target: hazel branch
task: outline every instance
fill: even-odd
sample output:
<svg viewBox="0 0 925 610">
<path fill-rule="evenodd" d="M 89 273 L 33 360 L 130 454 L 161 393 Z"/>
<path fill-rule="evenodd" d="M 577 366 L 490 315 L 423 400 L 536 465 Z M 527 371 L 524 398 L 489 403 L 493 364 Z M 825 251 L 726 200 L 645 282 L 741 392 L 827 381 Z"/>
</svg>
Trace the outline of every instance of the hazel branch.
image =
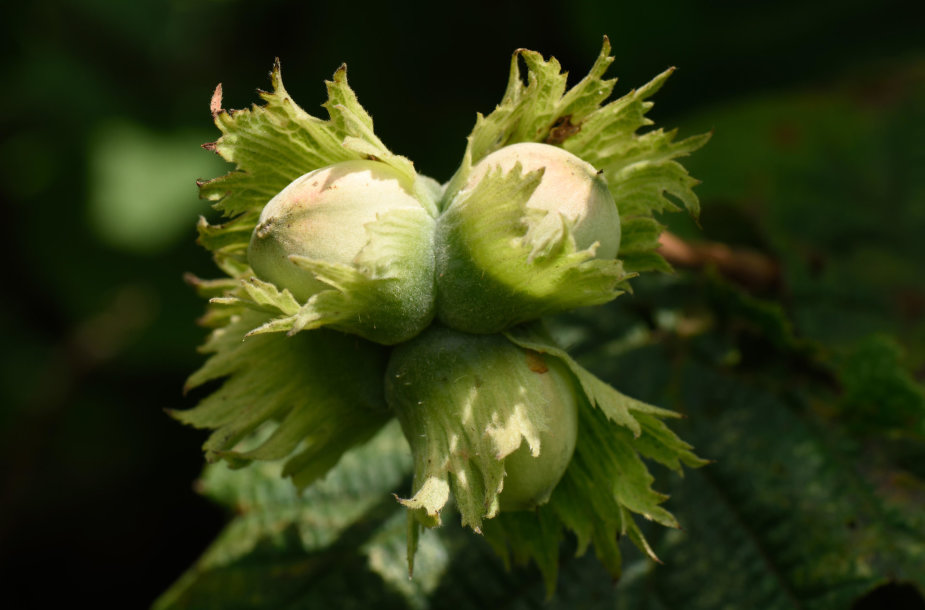
<svg viewBox="0 0 925 610">
<path fill-rule="evenodd" d="M 726 277 L 751 289 L 760 290 L 772 289 L 778 286 L 781 280 L 779 263 L 767 255 L 751 249 L 733 247 L 716 242 L 690 243 L 667 231 L 659 237 L 660 246 L 658 252 L 673 266 L 692 269 L 700 269 L 707 266 L 713 266 Z"/>
</svg>

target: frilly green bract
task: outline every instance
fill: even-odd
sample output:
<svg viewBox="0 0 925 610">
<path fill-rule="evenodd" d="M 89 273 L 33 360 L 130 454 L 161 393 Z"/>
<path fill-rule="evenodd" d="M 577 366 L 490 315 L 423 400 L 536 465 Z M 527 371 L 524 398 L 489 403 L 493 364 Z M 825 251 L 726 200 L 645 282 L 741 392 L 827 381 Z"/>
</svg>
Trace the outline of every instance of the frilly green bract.
<svg viewBox="0 0 925 610">
<path fill-rule="evenodd" d="M 620 214 L 621 240 L 618 255 L 625 271 L 668 270 L 668 265 L 657 253 L 659 235 L 664 227 L 652 217 L 660 212 L 677 210 L 681 206 L 696 216 L 699 211 L 699 202 L 692 189 L 697 183 L 677 160 L 704 146 L 711 134 L 703 134 L 676 141 L 676 132 L 654 129 L 639 134 L 640 129 L 653 124 L 644 114 L 653 106 L 648 99 L 660 89 L 674 69 L 668 69 L 643 86 L 607 103 L 617 80 L 602 78 L 613 61 L 609 40 L 605 36 L 601 50 L 589 73 L 570 89 L 566 89 L 567 77 L 556 58 L 545 60 L 539 52 L 518 49 L 511 59 L 508 84 L 500 104 L 487 116 L 478 114 L 475 126 L 469 136 L 461 165 L 447 185 L 442 207 L 447 207 L 466 184 L 473 167 L 492 152 L 518 142 L 541 142 L 563 148 L 599 170 L 615 201 Z M 521 60 L 526 66 L 526 84 L 521 76 Z"/>
<path fill-rule="evenodd" d="M 628 398 L 587 371 L 551 340 L 537 319 L 570 308 L 605 303 L 629 288 L 628 280 L 641 271 L 668 268 L 656 251 L 661 227 L 655 215 L 683 207 L 696 216 L 698 207 L 693 180 L 676 160 L 702 146 L 709 134 L 676 141 L 674 132 L 646 130 L 650 96 L 665 82 L 670 69 L 646 85 L 606 104 L 616 81 L 602 79 L 612 60 L 607 39 L 589 75 L 569 89 L 557 61 L 523 49 L 514 54 L 507 91 L 495 111 L 477 119 L 459 169 L 444 187 L 417 173 L 409 160 L 389 152 L 373 133 L 371 117 L 358 104 L 341 67 L 328 85 L 327 121 L 310 116 L 295 104 L 283 87 L 277 63 L 271 76 L 274 91 L 260 94 L 266 104 L 241 111 L 221 110 L 220 95 L 213 98 L 213 114 L 223 137 L 207 146 L 238 167 L 225 176 L 200 183 L 201 192 L 227 219 L 222 225 L 200 220 L 200 238 L 228 278 L 192 281 L 211 301 L 202 323 L 216 329 L 205 348 L 213 355 L 190 380 L 190 388 L 223 378 L 223 385 L 193 410 L 175 415 L 187 423 L 216 430 L 206 444 L 207 456 L 239 466 L 256 459 L 288 459 L 286 471 L 300 487 L 324 475 L 346 449 L 367 440 L 396 414 L 384 406 L 386 392 L 414 449 L 415 477 L 409 499 L 409 568 L 422 526 L 433 526 L 452 499 L 466 525 L 479 529 L 505 559 L 536 561 L 551 589 L 555 582 L 559 546 L 567 530 L 576 536 L 580 553 L 593 543 L 598 556 L 614 577 L 620 574 L 619 536 L 625 535 L 653 558 L 632 513 L 668 526 L 677 526 L 642 459 L 656 461 L 676 471 L 705 463 L 663 423 L 676 414 Z M 363 225 L 365 244 L 349 262 L 296 253 L 286 259 L 316 279 L 320 291 L 294 296 L 286 287 L 254 276 L 246 251 L 264 205 L 302 175 L 342 163 L 384 163 L 421 208 L 388 210 Z M 520 143 L 539 143 L 575 156 L 614 203 L 620 229 L 609 236 L 588 236 L 579 216 L 558 213 L 554 206 L 528 206 L 548 167 L 498 164 L 473 178 L 475 167 L 493 153 Z M 504 481 L 514 458 L 560 461 L 543 452 L 555 443 L 547 403 L 571 405 L 576 441 L 564 468 L 512 503 L 521 510 L 505 510 Z M 487 334 L 470 336 L 435 325 L 416 338 L 433 300 L 408 292 L 408 274 L 437 290 L 436 306 L 455 310 L 441 315 L 446 324 Z M 402 358 L 433 337 L 460 342 L 458 349 L 401 363 Z M 396 328 L 392 307 L 402 300 L 425 304 L 404 328 Z M 430 267 L 401 262 L 410 241 L 433 255 Z M 427 386 L 421 395 L 444 408 L 416 404 L 399 385 L 403 379 Z M 251 434 L 262 443 L 248 451 L 236 443 Z M 538 384 L 530 361 L 551 373 Z M 484 292 L 503 295 L 489 304 Z M 486 355 L 465 346 L 486 345 Z M 274 429 L 267 440 L 257 433 Z M 596 256 L 602 243 L 607 256 Z"/>
<path fill-rule="evenodd" d="M 694 467 L 706 464 L 661 421 L 679 415 L 625 396 L 584 369 L 553 342 L 539 324 L 518 327 L 503 335 L 471 335 L 436 326 L 392 354 L 386 378 L 386 399 L 397 414 L 416 460 L 412 497 L 400 501 L 409 508 L 409 567 L 413 562 L 419 528 L 439 525 L 441 511 L 453 499 L 465 525 L 483 533 L 505 558 L 510 550 L 516 559 L 534 559 L 541 568 L 550 588 L 554 586 L 559 545 L 566 529 L 576 534 L 580 553 L 593 541 L 598 556 L 616 578 L 622 570 L 617 538 L 625 534 L 646 553 L 655 556 L 632 517 L 632 512 L 670 527 L 678 527 L 674 517 L 660 505 L 667 497 L 652 490 L 653 479 L 641 457 L 652 459 L 680 473 L 682 464 Z M 563 474 L 555 473 L 556 485 L 543 494 L 533 511 L 502 511 L 507 458 L 523 445 L 542 460 L 545 443 L 557 452 L 556 433 L 567 435 L 578 426 L 574 453 Z M 550 419 L 548 403 L 575 404 L 577 420 Z"/>
<path fill-rule="evenodd" d="M 214 430 L 204 446 L 208 460 L 224 459 L 237 468 L 255 460 L 288 459 L 283 472 L 299 487 L 305 487 L 325 474 L 351 446 L 365 442 L 393 417 L 384 400 L 382 383 L 388 352 L 383 346 L 325 329 L 288 338 L 264 335 L 243 339 L 248 330 L 265 322 L 268 315 L 242 308 L 227 324 L 213 332 L 202 351 L 212 354 L 203 366 L 189 378 L 185 388 L 192 390 L 210 381 L 223 380 L 222 386 L 190 410 L 170 412 L 185 424 Z M 256 448 L 243 452 L 236 449 L 236 444 L 265 424 L 279 423 L 271 435 Z"/>
</svg>

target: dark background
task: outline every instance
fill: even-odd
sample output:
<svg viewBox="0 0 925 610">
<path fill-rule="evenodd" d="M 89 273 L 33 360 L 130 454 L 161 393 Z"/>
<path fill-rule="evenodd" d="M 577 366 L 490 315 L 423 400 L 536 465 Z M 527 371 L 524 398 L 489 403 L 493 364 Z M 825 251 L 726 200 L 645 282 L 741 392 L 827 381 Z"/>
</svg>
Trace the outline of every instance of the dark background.
<svg viewBox="0 0 925 610">
<path fill-rule="evenodd" d="M 203 305 L 181 279 L 186 270 L 207 277 L 216 275 L 207 253 L 195 244 L 195 219 L 209 208 L 197 199 L 194 180 L 224 173 L 225 164 L 198 146 L 218 136 L 209 116 L 209 100 L 216 83 L 223 82 L 225 107 L 240 108 L 256 101 L 255 88 L 266 88 L 273 58 L 280 57 L 287 90 L 309 113 L 322 114 L 323 83 L 343 61 L 349 64 L 350 83 L 376 122 L 377 135 L 393 150 L 414 160 L 419 171 L 443 181 L 454 171 L 477 111 L 488 113 L 503 94 L 511 51 L 521 46 L 554 56 L 577 77 L 583 75 L 597 55 L 604 33 L 612 42 L 619 93 L 640 85 L 670 65 L 679 66 L 651 114 L 660 125 L 684 125 L 688 135 L 713 128 L 688 119 L 744 100 L 841 84 L 846 95 L 889 96 L 878 76 L 921 63 L 925 55 L 921 25 L 908 2 L 597 2 L 451 5 L 354 2 L 133 1 L 82 0 L 73 2 L 8 3 L 0 10 L 3 90 L 0 111 L 0 248 L 5 261 L 0 318 L 4 357 L 0 371 L 0 573 L 15 607 L 48 607 L 53 600 L 95 599 L 102 605 L 145 607 L 192 563 L 225 522 L 226 515 L 193 492 L 205 434 L 178 425 L 162 409 L 191 407 L 196 397 L 182 397 L 182 381 L 201 362 L 195 348 L 205 334 L 194 322 Z M 696 175 L 705 182 L 725 180 L 723 175 Z"/>
</svg>

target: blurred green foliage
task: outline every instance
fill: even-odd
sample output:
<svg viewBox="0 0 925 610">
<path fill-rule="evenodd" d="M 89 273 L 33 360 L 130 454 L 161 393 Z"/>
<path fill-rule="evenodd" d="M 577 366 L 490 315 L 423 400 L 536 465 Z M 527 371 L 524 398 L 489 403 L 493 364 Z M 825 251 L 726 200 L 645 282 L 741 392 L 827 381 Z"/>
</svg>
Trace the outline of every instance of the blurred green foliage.
<svg viewBox="0 0 925 610">
<path fill-rule="evenodd" d="M 58 601 L 96 596 L 102 606 L 143 607 L 167 590 L 218 534 L 230 515 L 191 489 L 201 469 L 201 433 L 175 425 L 161 409 L 190 407 L 199 395 L 181 396 L 183 380 L 198 364 L 200 302 L 182 282 L 182 273 L 213 274 L 208 255 L 194 244 L 196 215 L 209 212 L 196 198 L 194 181 L 221 173 L 220 163 L 199 145 L 217 135 L 209 126 L 208 101 L 216 83 L 223 80 L 226 107 L 249 105 L 278 55 L 292 96 L 310 110 L 324 98 L 321 83 L 342 61 L 383 142 L 440 181 L 450 177 L 477 111 L 490 111 L 505 83 L 507 57 L 518 46 L 557 56 L 565 67 L 586 66 L 607 33 L 614 44 L 618 92 L 640 85 L 669 65 L 680 66 L 653 109 L 658 124 L 682 126 L 682 136 L 714 128 L 711 144 L 689 160 L 705 208 L 699 224 L 665 219 L 683 237 L 751 248 L 779 262 L 780 282 L 747 290 L 706 270 L 647 278 L 601 313 L 564 316 L 557 325 L 587 366 L 638 398 L 687 412 L 685 436 L 716 463 L 681 480 L 667 475 L 660 483 L 685 530 L 652 534 L 665 566 L 628 554 L 624 577 L 615 588 L 593 558 L 562 553 L 559 591 L 549 607 L 834 608 L 923 607 L 923 380 L 925 366 L 925 258 L 919 245 L 925 226 L 925 51 L 910 2 L 776 3 L 697 2 L 533 4 L 529 10 L 489 2 L 419 8 L 361 2 L 345 16 L 344 5 L 220 0 L 189 2 L 84 0 L 10 4 L 0 9 L 0 76 L 6 87 L 0 106 L 0 200 L 6 215 L 0 245 L 7 261 L 0 320 L 5 349 L 0 375 L 0 445 L 2 452 L 0 563 L 15 607 L 50 607 Z M 290 495 L 274 509 L 218 491 L 223 474 L 212 468 L 201 483 L 210 496 L 240 516 L 161 603 L 197 607 L 249 607 L 252 600 L 307 607 L 335 598 L 339 607 L 423 607 L 429 595 L 457 607 L 535 607 L 545 598 L 541 578 L 534 567 L 504 568 L 482 541 L 449 525 L 425 545 L 436 569 L 411 585 L 397 578 L 392 497 L 380 493 L 310 545 L 299 531 L 323 502 Z M 339 501 L 377 489 L 406 489 L 405 466 L 384 460 L 378 479 L 346 459 L 337 475 L 323 482 Z M 243 591 L 233 600 L 210 597 L 213 590 Z M 269 502 L 274 496 L 255 484 L 253 494 Z"/>
<path fill-rule="evenodd" d="M 92 136 L 89 147 L 90 177 L 88 207 L 90 224 L 102 242 L 120 250 L 142 254 L 166 250 L 182 238 L 187 237 L 191 216 L 197 212 L 205 215 L 209 209 L 205 202 L 198 202 L 189 188 L 189 175 L 208 176 L 222 173 L 224 164 L 217 157 L 205 155 L 190 143 L 198 141 L 206 141 L 210 135 L 206 132 L 196 135 L 180 132 L 163 135 L 151 133 L 134 124 L 124 123 L 102 123 Z"/>
</svg>

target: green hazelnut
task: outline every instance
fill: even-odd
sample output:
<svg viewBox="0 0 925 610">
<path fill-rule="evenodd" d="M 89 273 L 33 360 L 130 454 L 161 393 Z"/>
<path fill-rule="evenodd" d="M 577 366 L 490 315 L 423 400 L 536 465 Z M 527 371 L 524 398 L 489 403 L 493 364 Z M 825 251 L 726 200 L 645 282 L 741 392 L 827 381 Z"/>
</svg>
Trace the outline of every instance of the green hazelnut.
<svg viewBox="0 0 925 610">
<path fill-rule="evenodd" d="M 492 517 L 499 510 L 529 510 L 546 502 L 567 468 L 576 445 L 578 422 L 578 395 L 569 368 L 553 356 L 521 348 L 502 335 L 470 335 L 434 324 L 417 338 L 394 348 L 386 375 L 386 399 L 398 416 L 415 458 L 415 488 L 417 500 L 406 501 L 407 506 L 424 508 L 435 519 L 451 491 L 466 522 L 476 527 L 482 518 Z"/>
<path fill-rule="evenodd" d="M 248 246 L 247 259 L 257 278 L 289 291 L 301 305 L 294 328 L 298 330 L 327 326 L 384 344 L 393 344 L 409 339 L 424 329 L 433 317 L 435 292 L 433 240 L 435 221 L 428 206 L 439 193 L 430 180 L 419 176 L 411 178 L 386 163 L 369 160 L 354 160 L 339 163 L 304 174 L 286 187 L 264 206 Z"/>
<path fill-rule="evenodd" d="M 616 296 L 615 284 L 623 278 L 622 268 L 616 258 L 620 244 L 621 230 L 619 213 L 605 181 L 593 166 L 560 147 L 538 143 L 519 143 L 496 150 L 473 166 L 459 191 L 448 193 L 450 202 L 436 224 L 437 318 L 446 325 L 465 332 L 491 333 L 569 309 L 607 302 Z"/>
<path fill-rule="evenodd" d="M 555 223 L 559 214 L 568 220 L 578 249 L 586 249 L 598 244 L 594 255 L 601 259 L 612 259 L 616 257 L 619 247 L 621 234 L 620 221 L 617 207 L 605 181 L 594 167 L 575 155 L 559 147 L 542 143 L 525 142 L 507 146 L 488 155 L 474 166 L 467 182 L 466 189 L 471 189 L 480 182 L 491 169 L 500 168 L 502 172 L 509 173 L 518 162 L 525 173 L 543 169 L 542 180 L 526 202 L 526 208 L 547 212 L 541 223 Z"/>
<path fill-rule="evenodd" d="M 366 160 L 343 162 L 312 171 L 295 180 L 269 201 L 262 211 L 248 247 L 248 261 L 257 276 L 291 292 L 300 301 L 305 301 L 315 294 L 330 287 L 293 261 L 290 256 L 295 255 L 336 263 L 351 264 L 369 240 L 365 225 L 376 221 L 378 215 L 396 209 L 422 209 L 421 203 L 405 187 L 400 173 L 384 163 Z"/>
</svg>

